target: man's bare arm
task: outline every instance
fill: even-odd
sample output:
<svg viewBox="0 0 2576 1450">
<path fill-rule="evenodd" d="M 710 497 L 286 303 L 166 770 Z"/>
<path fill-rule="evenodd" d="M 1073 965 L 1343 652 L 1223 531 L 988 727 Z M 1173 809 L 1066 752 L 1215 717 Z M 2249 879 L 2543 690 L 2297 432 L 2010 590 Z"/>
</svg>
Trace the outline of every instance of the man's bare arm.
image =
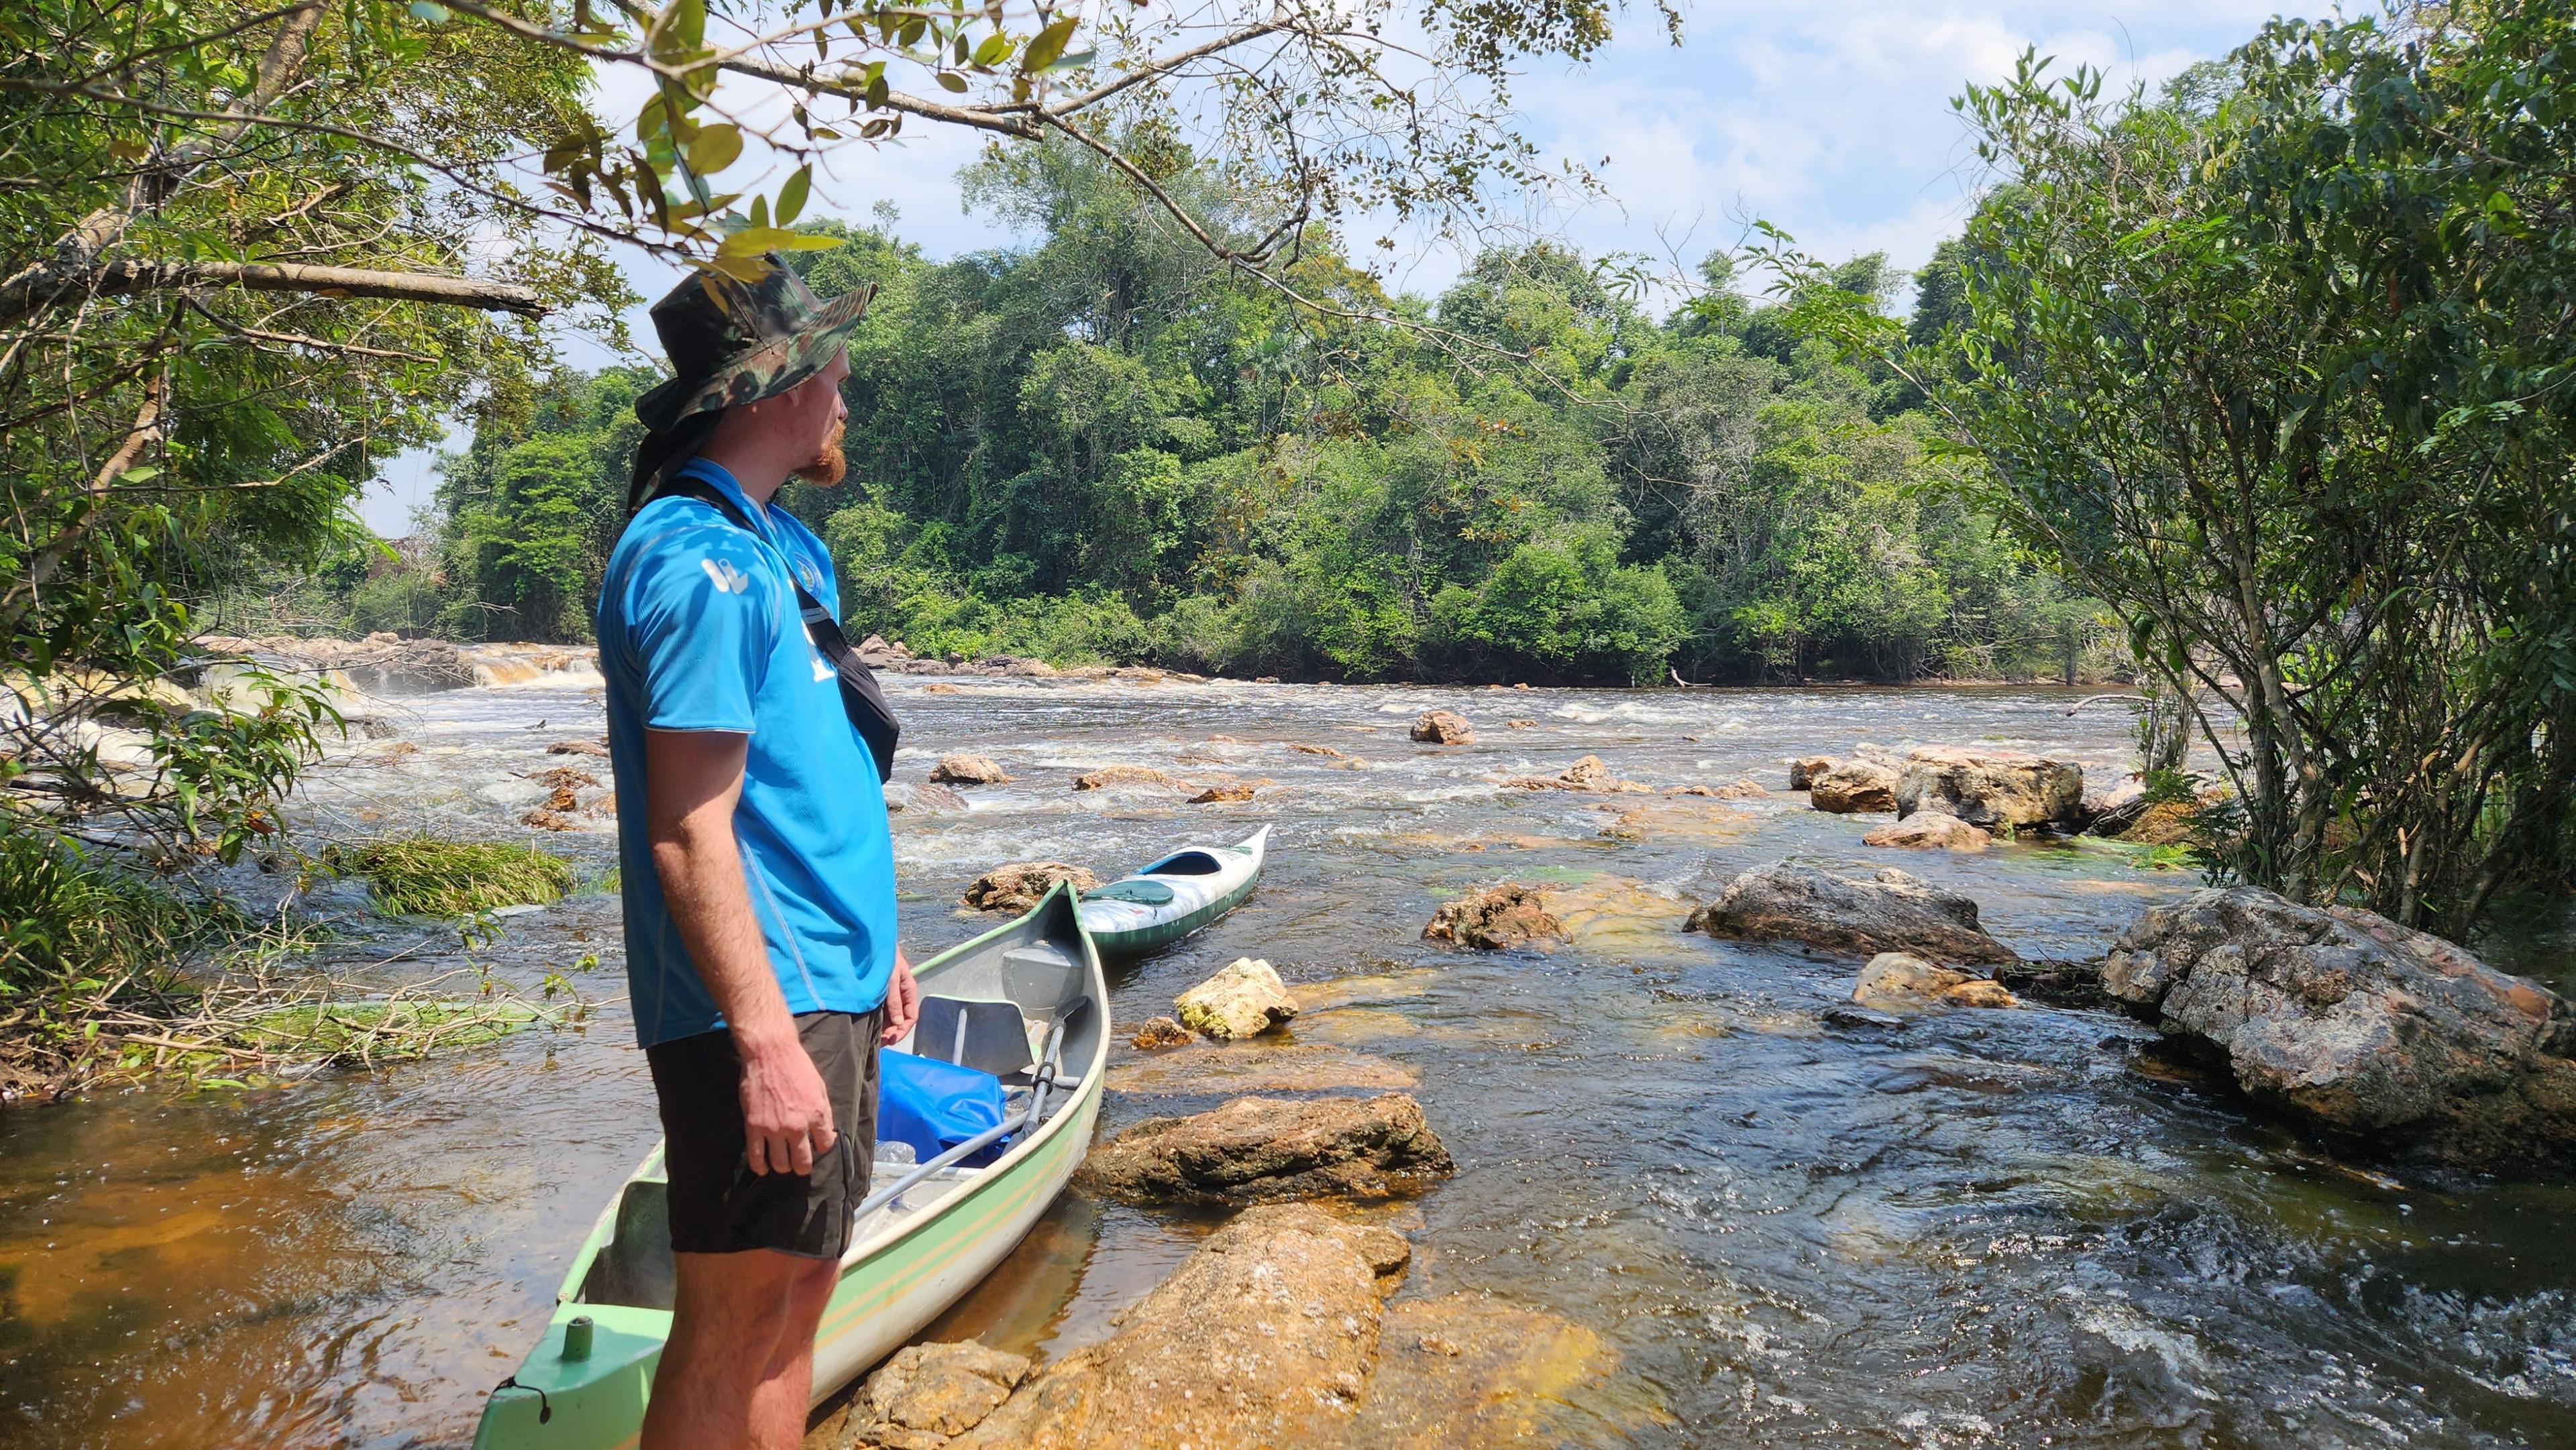
<svg viewBox="0 0 2576 1450">
<path fill-rule="evenodd" d="M 741 1092 L 748 1162 L 754 1172 L 810 1173 L 817 1155 L 830 1151 L 837 1137 L 827 1092 L 802 1043 L 767 958 L 764 938 L 752 910 L 732 822 L 746 758 L 747 737 L 739 733 L 645 731 L 647 837 L 671 920 L 732 1035 L 743 1069 Z"/>
</svg>

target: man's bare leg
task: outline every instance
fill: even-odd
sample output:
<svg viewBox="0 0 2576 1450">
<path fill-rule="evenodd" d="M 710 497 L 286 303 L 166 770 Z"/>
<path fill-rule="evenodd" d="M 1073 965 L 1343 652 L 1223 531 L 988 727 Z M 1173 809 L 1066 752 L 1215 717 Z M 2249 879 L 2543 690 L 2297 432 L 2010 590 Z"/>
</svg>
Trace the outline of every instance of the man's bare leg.
<svg viewBox="0 0 2576 1450">
<path fill-rule="evenodd" d="M 812 1336 L 838 1271 L 835 1263 L 765 1249 L 723 1254 L 674 1254 L 677 1282 L 672 1330 L 660 1361 L 642 1432 L 642 1450 L 709 1450 L 743 1445 L 754 1450 L 793 1450 L 802 1440 L 810 1384 Z"/>
</svg>

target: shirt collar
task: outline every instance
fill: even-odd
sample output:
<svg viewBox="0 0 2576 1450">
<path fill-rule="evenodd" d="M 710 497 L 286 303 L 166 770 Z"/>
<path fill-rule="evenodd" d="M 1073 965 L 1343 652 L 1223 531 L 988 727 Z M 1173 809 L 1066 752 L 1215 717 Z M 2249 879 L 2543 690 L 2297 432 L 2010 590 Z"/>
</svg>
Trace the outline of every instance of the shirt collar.
<svg viewBox="0 0 2576 1450">
<path fill-rule="evenodd" d="M 702 456 L 692 458 L 675 471 L 674 476 L 693 476 L 711 485 L 735 503 L 747 517 L 757 521 L 764 538 L 774 545 L 778 542 L 768 506 L 752 501 L 730 471 Z"/>
</svg>

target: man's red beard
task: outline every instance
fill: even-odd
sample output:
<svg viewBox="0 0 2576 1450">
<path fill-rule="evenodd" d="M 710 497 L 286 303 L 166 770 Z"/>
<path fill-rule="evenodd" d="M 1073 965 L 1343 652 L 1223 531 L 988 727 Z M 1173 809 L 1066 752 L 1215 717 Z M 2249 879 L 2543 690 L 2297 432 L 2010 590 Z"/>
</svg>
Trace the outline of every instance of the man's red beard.
<svg viewBox="0 0 2576 1450">
<path fill-rule="evenodd" d="M 847 472 L 847 460 L 841 448 L 846 428 L 845 421 L 837 421 L 811 461 L 795 470 L 793 476 L 800 481 L 819 487 L 831 487 L 843 482 Z"/>
</svg>

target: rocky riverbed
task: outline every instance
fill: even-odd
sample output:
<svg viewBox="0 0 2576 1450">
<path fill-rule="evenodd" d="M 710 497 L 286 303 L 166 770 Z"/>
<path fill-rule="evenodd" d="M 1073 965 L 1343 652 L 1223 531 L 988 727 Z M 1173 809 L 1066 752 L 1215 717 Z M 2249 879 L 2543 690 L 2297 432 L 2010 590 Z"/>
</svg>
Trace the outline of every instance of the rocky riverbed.
<svg viewBox="0 0 2576 1450">
<path fill-rule="evenodd" d="M 1171 846 L 1274 828 L 1270 874 L 1245 909 L 1111 983 L 1119 1033 L 1097 1167 L 997 1273 L 926 1334 L 907 1374 L 831 1406 L 815 1443 L 1134 1444 L 2016 1445 L 2487 1446 L 2576 1444 L 2576 1196 L 2563 1179 L 2352 1157 L 2162 1030 L 2192 999 L 2064 1007 L 2152 906 L 2184 911 L 2201 881 L 2152 848 L 2059 834 L 2065 783 L 2036 769 L 1974 777 L 1939 748 L 2075 763 L 2095 789 L 2126 771 L 2125 721 L 2051 691 L 1441 691 L 1201 683 L 1143 672 L 1070 678 L 942 665 L 888 679 L 907 726 L 896 831 L 907 936 L 925 954 L 992 921 L 959 900 L 997 864 L 1048 862 L 1112 877 Z M 596 892 L 507 920 L 473 958 L 532 989 L 550 972 L 600 1002 L 588 1026 L 381 1074 L 182 1099 L 146 1092 L 0 1117 L 0 1417 L 10 1445 L 461 1445 L 482 1396 L 522 1353 L 603 1193 L 654 1139 L 650 1099 L 620 1000 L 614 900 Z M 577 657 L 517 680 L 398 697 L 314 779 L 303 820 L 323 833 L 501 834 L 542 840 L 605 876 L 614 804 L 555 770 L 601 770 L 596 682 Z M 1128 1034 L 1240 958 L 1267 962 L 1297 1009 L 1240 1038 L 1130 1048 Z M 453 931 L 370 919 L 327 882 L 319 904 L 348 913 L 343 965 L 397 981 L 461 965 Z M 1684 924 L 1769 867 L 1886 887 L 1821 940 L 1764 926 L 1840 889 L 1799 873 L 1735 892 L 1726 931 Z M 1871 846 L 1904 795 L 1988 836 Z M 2563 989 L 2555 926 L 2488 954 Z M 1329 1315 L 1267 1322 L 1245 1286 L 1284 1282 Z M 1804 756 L 1842 770 L 1822 811 L 1789 778 Z M 1901 904 L 1951 950 L 1881 937 Z M 1484 894 L 1444 940 L 1422 935 L 1442 904 Z M 2127 947 L 2181 961 L 2188 920 Z M 1194 1379 L 1230 1367 L 1227 1401 L 1202 1403 Z M 1414 739 L 1433 709 L 1468 728 Z"/>
</svg>

